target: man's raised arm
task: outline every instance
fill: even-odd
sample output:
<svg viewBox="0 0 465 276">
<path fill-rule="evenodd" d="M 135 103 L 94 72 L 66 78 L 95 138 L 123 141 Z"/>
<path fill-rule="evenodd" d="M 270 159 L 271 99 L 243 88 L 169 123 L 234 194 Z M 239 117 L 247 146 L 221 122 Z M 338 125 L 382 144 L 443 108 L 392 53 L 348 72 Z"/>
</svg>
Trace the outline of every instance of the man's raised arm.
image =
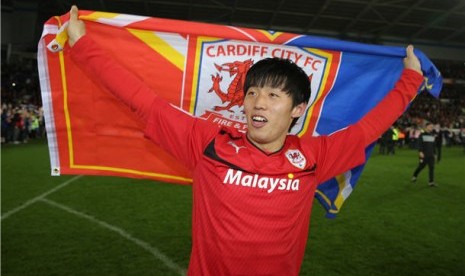
<svg viewBox="0 0 465 276">
<path fill-rule="evenodd" d="M 69 51 L 70 55 L 74 62 L 89 75 L 94 77 L 97 81 L 127 105 L 145 122 L 147 122 L 151 108 L 157 96 L 145 83 L 133 74 L 113 60 L 105 51 L 98 47 L 92 39 L 86 34 L 86 30 L 84 22 L 78 19 L 78 10 L 76 6 L 72 6 L 70 13 L 70 18 L 67 29 L 68 37 L 68 42 L 71 47 Z"/>
<path fill-rule="evenodd" d="M 317 177 L 318 183 L 322 183 L 327 180 L 350 169 L 362 164 L 365 160 L 365 148 L 380 137 L 397 119 L 405 110 L 410 101 L 414 98 L 423 80 L 420 62 L 413 52 L 413 46 L 407 46 L 407 54 L 403 64 L 405 68 L 395 86 L 381 102 L 379 103 L 358 122 L 346 129 L 334 133 L 328 136 L 322 146 L 323 150 L 320 161 L 318 160 L 320 170 L 317 170 Z"/>
<path fill-rule="evenodd" d="M 365 144 L 367 145 L 373 142 L 401 116 L 410 102 L 415 96 L 419 88 L 423 81 L 423 75 L 421 69 L 421 65 L 419 60 L 414 53 L 414 49 L 412 45 L 409 45 L 406 49 L 406 56 L 403 61 L 404 63 L 404 69 L 399 80 L 395 85 L 394 89 L 373 109 L 364 116 L 359 122 L 354 125 L 361 129 L 365 138 Z"/>
</svg>

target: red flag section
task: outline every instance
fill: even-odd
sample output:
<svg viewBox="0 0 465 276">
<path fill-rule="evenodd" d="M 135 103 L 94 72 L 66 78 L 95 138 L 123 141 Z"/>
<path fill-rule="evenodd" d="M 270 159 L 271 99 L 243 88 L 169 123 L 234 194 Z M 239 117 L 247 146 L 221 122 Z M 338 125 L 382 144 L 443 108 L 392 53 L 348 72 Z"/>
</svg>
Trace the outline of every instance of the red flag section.
<svg viewBox="0 0 465 276">
<path fill-rule="evenodd" d="M 286 46 L 285 43 L 299 36 L 293 34 L 172 20 L 87 11 L 80 11 L 80 18 L 86 22 L 87 33 L 120 63 L 144 81 L 157 93 L 173 104 L 197 116 L 208 118 L 216 123 L 245 129 L 245 118 L 242 111 L 242 84 L 247 70 L 254 62 L 267 57 L 281 57 L 290 59 L 302 67 L 312 79 L 313 103 L 293 131 L 300 136 L 313 135 L 324 99 L 332 88 L 340 60 L 340 52 Z M 68 19 L 68 15 L 52 18 L 45 24 L 42 38 L 39 44 L 39 64 L 42 92 L 47 122 L 47 127 L 53 175 L 66 174 L 89 174 L 147 178 L 176 183 L 186 184 L 191 182 L 190 173 L 175 160 L 143 136 L 143 126 L 134 113 L 77 67 L 69 57 L 63 42 L 66 38 L 62 28 Z M 55 50 L 64 45 L 64 51 L 52 52 L 45 47 Z"/>
</svg>

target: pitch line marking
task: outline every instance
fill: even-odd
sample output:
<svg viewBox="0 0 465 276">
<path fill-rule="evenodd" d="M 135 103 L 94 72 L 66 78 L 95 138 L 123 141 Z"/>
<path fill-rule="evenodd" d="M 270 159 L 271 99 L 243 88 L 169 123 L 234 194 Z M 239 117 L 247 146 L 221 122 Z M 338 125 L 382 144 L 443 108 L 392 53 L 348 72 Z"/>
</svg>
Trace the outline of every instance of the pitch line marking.
<svg viewBox="0 0 465 276">
<path fill-rule="evenodd" d="M 27 201 L 21 205 L 5 213 L 0 217 L 2 221 L 7 218 L 16 213 L 24 209 L 38 201 L 55 192 L 73 182 L 78 179 L 82 177 L 82 175 L 78 175 L 66 181 L 46 192 L 34 198 Z"/>
<path fill-rule="evenodd" d="M 144 241 L 134 237 L 130 234 L 123 230 L 123 229 L 100 220 L 94 217 L 78 211 L 73 209 L 69 207 L 45 198 L 38 199 L 52 206 L 60 209 L 77 216 L 88 220 L 97 224 L 109 230 L 117 233 L 121 236 L 148 251 L 157 259 L 159 260 L 165 265 L 180 275 L 186 275 L 186 270 L 182 268 L 161 252 L 156 248 L 152 246 L 148 243 Z"/>
</svg>

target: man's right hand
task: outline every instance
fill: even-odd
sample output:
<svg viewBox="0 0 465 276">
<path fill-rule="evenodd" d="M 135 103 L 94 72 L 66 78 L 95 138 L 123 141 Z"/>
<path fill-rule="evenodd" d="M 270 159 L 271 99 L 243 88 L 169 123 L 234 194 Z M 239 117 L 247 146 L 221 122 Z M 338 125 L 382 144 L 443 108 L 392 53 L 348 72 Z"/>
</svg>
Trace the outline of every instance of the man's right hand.
<svg viewBox="0 0 465 276">
<path fill-rule="evenodd" d="M 72 47 L 80 38 L 86 34 L 86 30 L 84 22 L 78 19 L 78 10 L 77 6 L 73 5 L 71 8 L 70 13 L 70 19 L 68 23 L 67 31 L 69 40 L 68 41 L 70 46 Z"/>
</svg>

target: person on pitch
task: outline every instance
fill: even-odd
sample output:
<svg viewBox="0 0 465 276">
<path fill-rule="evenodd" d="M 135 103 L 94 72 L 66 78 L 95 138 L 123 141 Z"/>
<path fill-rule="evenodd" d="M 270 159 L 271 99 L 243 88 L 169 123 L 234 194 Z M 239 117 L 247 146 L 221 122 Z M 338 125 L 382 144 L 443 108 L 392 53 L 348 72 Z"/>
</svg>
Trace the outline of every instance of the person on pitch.
<svg viewBox="0 0 465 276">
<path fill-rule="evenodd" d="M 434 168 L 436 159 L 437 137 L 434 131 L 434 123 L 427 123 L 425 128 L 425 132 L 422 133 L 419 138 L 419 163 L 413 174 L 411 181 L 416 182 L 418 176 L 423 169 L 428 165 L 429 175 L 429 180 L 428 185 L 431 187 L 437 187 L 437 185 L 434 181 Z"/>
<path fill-rule="evenodd" d="M 365 148 L 379 137 L 403 112 L 416 93 L 423 81 L 420 63 L 411 46 L 407 46 L 402 75 L 390 93 L 371 111 L 357 123 L 328 136 L 313 137 L 304 141 L 288 132 L 297 119 L 304 114 L 310 97 L 310 82 L 303 70 L 291 61 L 277 58 L 266 58 L 255 63 L 248 71 L 244 87 L 244 109 L 247 122 L 247 132 L 241 132 L 234 128 L 222 127 L 203 119 L 194 117 L 165 101 L 140 80 L 110 57 L 92 38 L 92 34 L 86 34 L 85 24 L 78 19 L 78 10 L 74 5 L 71 9 L 68 27 L 69 45 L 65 51 L 82 70 L 95 79 L 135 112 L 145 125 L 145 136 L 175 157 L 191 171 L 193 180 L 192 249 L 188 271 L 188 275 L 299 275 L 307 240 L 313 199 L 318 184 L 365 162 Z"/>
</svg>

